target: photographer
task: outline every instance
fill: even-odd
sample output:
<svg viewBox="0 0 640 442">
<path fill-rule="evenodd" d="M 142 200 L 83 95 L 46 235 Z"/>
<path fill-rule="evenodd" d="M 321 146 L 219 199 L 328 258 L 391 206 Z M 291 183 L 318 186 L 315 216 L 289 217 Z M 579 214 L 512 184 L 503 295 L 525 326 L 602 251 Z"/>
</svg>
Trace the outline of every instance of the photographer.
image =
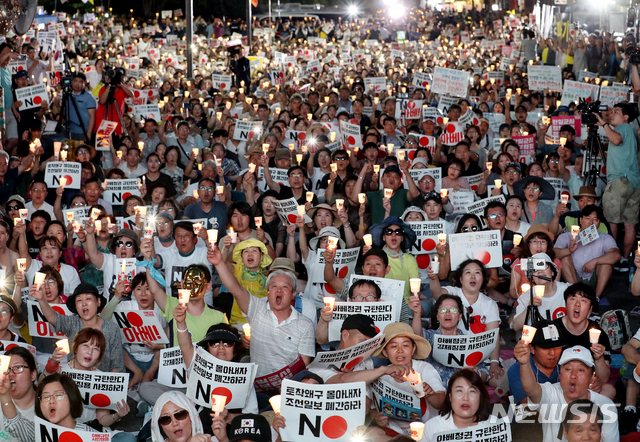
<svg viewBox="0 0 640 442">
<path fill-rule="evenodd" d="M 72 95 L 70 96 L 67 104 L 68 116 L 69 137 L 73 140 L 83 141 L 89 143 L 91 139 L 95 122 L 96 114 L 96 103 L 95 99 L 86 89 L 86 77 L 84 73 L 75 73 L 71 84 L 72 90 Z M 75 101 L 76 107 L 72 102 Z"/>
<path fill-rule="evenodd" d="M 101 89 L 99 95 L 99 103 L 96 114 L 95 123 L 93 130 L 97 131 L 103 119 L 108 121 L 119 122 L 114 134 L 122 135 L 124 121 L 121 120 L 115 107 L 118 107 L 120 116 L 124 115 L 125 107 L 124 99 L 134 97 L 133 92 L 123 82 L 126 72 L 123 68 L 116 68 L 114 69 L 107 69 L 103 78 L 105 85 Z"/>
<path fill-rule="evenodd" d="M 230 66 L 235 78 L 235 83 L 237 87 L 244 87 L 248 90 L 250 90 L 251 84 L 251 80 L 250 61 L 244 56 L 242 45 L 231 47 L 229 50 L 231 58 Z"/>
<path fill-rule="evenodd" d="M 640 201 L 640 173 L 637 160 L 637 144 L 635 135 L 630 123 L 637 118 L 639 113 L 636 105 L 625 103 L 617 103 L 611 111 L 610 123 L 606 123 L 599 114 L 595 114 L 598 120 L 598 125 L 603 127 L 609 140 L 608 152 L 606 166 L 608 182 L 602 199 L 604 213 L 610 224 L 612 235 L 617 240 L 617 224 L 624 223 L 624 235 L 622 257 L 620 264 L 621 268 L 628 267 L 628 259 L 634 247 L 636 236 L 635 225 L 639 219 L 638 208 Z M 635 64 L 632 69 L 637 70 Z"/>
</svg>

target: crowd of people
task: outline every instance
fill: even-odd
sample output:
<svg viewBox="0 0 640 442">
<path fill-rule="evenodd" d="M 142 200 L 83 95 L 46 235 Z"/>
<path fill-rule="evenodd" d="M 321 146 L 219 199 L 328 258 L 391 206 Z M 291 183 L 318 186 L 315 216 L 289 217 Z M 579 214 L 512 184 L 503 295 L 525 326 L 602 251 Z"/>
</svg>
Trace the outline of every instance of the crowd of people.
<svg viewBox="0 0 640 442">
<path fill-rule="evenodd" d="M 573 29 L 568 38 L 542 35 L 538 15 L 520 12 L 411 10 L 402 21 L 382 17 L 330 20 L 285 18 L 254 20 L 251 42 L 243 22 L 197 18 L 194 42 L 186 42 L 184 21 L 162 11 L 152 21 L 97 12 L 37 19 L 26 35 L 5 34 L 0 45 L 0 81 L 4 105 L 0 170 L 0 336 L 6 369 L 0 387 L 2 433 L 11 441 L 33 442 L 45 422 L 77 432 L 108 432 L 114 442 L 290 441 L 291 409 L 285 410 L 285 379 L 308 385 L 364 385 L 366 407 L 352 435 L 376 441 L 484 440 L 497 403 L 516 409 L 496 431 L 510 441 L 517 427 L 546 441 L 613 441 L 638 437 L 640 333 L 631 336 L 626 313 L 611 308 L 608 298 L 615 274 L 629 276 L 631 296 L 640 296 L 640 254 L 635 250 L 640 201 L 638 94 L 640 78 L 627 50 L 636 46 L 635 35 Z M 210 385 L 247 396 L 237 407 L 213 411 L 200 402 L 187 380 L 204 374 L 202 366 L 254 367 L 254 375 L 235 385 L 211 380 Z M 123 373 L 125 395 L 112 402 L 88 400 L 96 392 L 84 379 Z M 457 365 L 443 355 L 443 342 L 471 343 L 473 335 L 490 343 L 482 356 Z M 160 374 L 177 353 L 187 376 L 181 381 Z M 319 354 L 339 358 L 375 343 L 364 356 L 322 365 Z M 139 431 L 122 431 L 120 420 L 132 414 L 146 419 Z M 193 77 L 187 76 L 187 44 L 193 52 Z M 159 332 L 132 339 L 149 323 Z M 134 311 L 145 311 L 145 323 L 130 319 Z"/>
</svg>

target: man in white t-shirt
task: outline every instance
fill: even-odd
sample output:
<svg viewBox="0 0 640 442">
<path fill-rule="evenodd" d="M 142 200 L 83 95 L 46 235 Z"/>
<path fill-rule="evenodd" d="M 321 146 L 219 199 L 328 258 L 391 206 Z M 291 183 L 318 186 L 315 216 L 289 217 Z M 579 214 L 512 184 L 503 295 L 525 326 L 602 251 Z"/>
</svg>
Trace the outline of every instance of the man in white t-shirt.
<svg viewBox="0 0 640 442">
<path fill-rule="evenodd" d="M 602 395 L 589 390 L 588 388 L 595 374 L 595 364 L 590 351 L 586 348 L 578 345 L 564 350 L 558 364 L 559 368 L 559 383 L 553 384 L 549 383 L 539 384 L 536 379 L 530 364 L 530 351 L 529 344 L 520 340 L 514 350 L 514 355 L 520 364 L 520 374 L 523 389 L 528 398 L 527 406 L 533 410 L 539 410 L 540 421 L 543 429 L 543 442 L 556 442 L 560 433 L 563 412 L 567 404 L 578 399 L 587 399 L 599 405 L 601 410 L 605 417 L 602 429 L 602 441 L 619 441 L 619 437 L 617 409 L 613 401 Z"/>
<path fill-rule="evenodd" d="M 53 206 L 46 202 L 45 199 L 48 193 L 48 187 L 44 181 L 33 181 L 31 188 L 31 193 L 32 201 L 25 204 L 25 207 L 28 211 L 28 218 L 30 221 L 32 214 L 38 210 L 42 210 L 46 211 L 50 215 L 52 219 L 55 219 L 54 209 Z"/>
</svg>

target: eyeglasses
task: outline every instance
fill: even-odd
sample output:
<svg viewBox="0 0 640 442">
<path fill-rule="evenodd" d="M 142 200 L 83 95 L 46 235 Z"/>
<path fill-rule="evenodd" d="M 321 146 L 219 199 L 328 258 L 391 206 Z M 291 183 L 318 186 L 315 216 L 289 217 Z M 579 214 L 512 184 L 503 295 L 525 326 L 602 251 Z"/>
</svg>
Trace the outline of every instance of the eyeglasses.
<svg viewBox="0 0 640 442">
<path fill-rule="evenodd" d="M 528 187 L 524 190 L 531 191 L 536 191 L 534 192 L 540 191 L 540 188 L 538 187 Z"/>
<path fill-rule="evenodd" d="M 12 312 L 8 310 L 2 309 L 4 310 L 0 310 L 0 315 L 1 315 L 5 316 L 3 315 L 11 314 Z"/>
<path fill-rule="evenodd" d="M 172 208 L 164 208 L 166 209 L 162 209 L 160 212 L 160 213 L 165 212 L 172 212 L 175 210 Z"/>
<path fill-rule="evenodd" d="M 424 183 L 422 184 L 431 183 L 435 183 L 435 181 L 431 179 L 422 179 L 424 180 L 420 180 L 419 183 Z"/>
<path fill-rule="evenodd" d="M 169 415 L 161 416 L 158 420 L 158 424 L 164 426 L 168 425 L 172 422 L 172 417 L 179 421 L 185 420 L 189 415 L 188 411 L 183 409 L 173 414 L 173 416 Z"/>
<path fill-rule="evenodd" d="M 231 341 L 220 341 L 218 342 L 210 342 L 209 345 L 211 347 L 217 347 L 222 346 L 225 348 L 230 348 L 234 347 L 235 343 Z"/>
<path fill-rule="evenodd" d="M 46 189 L 32 189 L 32 192 L 35 193 L 46 192 Z"/>
<path fill-rule="evenodd" d="M 59 401 L 63 399 L 67 394 L 66 392 L 62 391 L 57 391 L 52 394 L 45 394 L 40 396 L 41 403 L 42 402 L 49 402 L 53 399 L 55 401 Z M 24 366 L 18 366 L 21 367 L 26 367 Z"/>
<path fill-rule="evenodd" d="M 560 162 L 557 160 L 549 160 L 549 163 L 557 164 Z"/>
<path fill-rule="evenodd" d="M 115 242 L 115 244 L 117 248 L 120 248 L 125 246 L 128 248 L 132 248 L 133 246 L 133 242 L 131 241 L 124 242 L 120 240 Z"/>
<path fill-rule="evenodd" d="M 85 203 L 79 202 L 75 202 L 70 205 L 73 207 L 80 207 L 85 205 Z"/>
<path fill-rule="evenodd" d="M 7 207 L 9 211 L 13 211 L 21 209 L 20 208 L 20 206 L 16 205 L 12 205 Z"/>
<path fill-rule="evenodd" d="M 211 191 L 209 192 L 213 191 L 213 187 L 200 186 L 199 190 L 204 191 Z"/>
<path fill-rule="evenodd" d="M 478 231 L 478 226 L 474 225 L 475 226 L 467 227 L 462 227 L 461 232 L 463 233 L 474 232 Z"/>
<path fill-rule="evenodd" d="M 508 175 L 516 175 L 520 172 L 514 171 L 506 171 L 508 172 L 504 172 Z"/>
<path fill-rule="evenodd" d="M 304 175 L 297 173 L 299 174 L 292 174 L 291 173 L 290 178 L 302 178 L 303 176 Z"/>
<path fill-rule="evenodd" d="M 385 228 L 384 230 L 384 234 L 387 235 L 403 236 L 404 234 L 403 230 L 399 228 L 394 230 L 389 228 Z"/>
<path fill-rule="evenodd" d="M 546 240 L 534 239 L 529 242 L 530 245 L 546 245 L 547 243 L 547 241 Z"/>
<path fill-rule="evenodd" d="M 504 214 L 502 213 L 498 214 L 494 214 L 488 215 L 488 218 L 493 219 L 504 217 Z"/>
<path fill-rule="evenodd" d="M 160 222 L 156 223 L 158 227 L 159 226 L 161 227 L 164 226 L 168 225 L 171 223 L 168 221 L 164 221 L 166 222 Z"/>
<path fill-rule="evenodd" d="M 445 314 L 449 312 L 452 313 L 458 313 L 459 311 L 459 309 L 457 308 L 448 308 L 450 309 L 445 308 L 441 308 L 438 313 Z"/>
<path fill-rule="evenodd" d="M 460 171 L 461 171 L 461 169 L 456 167 L 449 167 L 449 170 Z"/>
<path fill-rule="evenodd" d="M 79 155 L 85 154 L 89 154 L 90 153 L 86 150 L 78 150 L 76 154 Z"/>
<path fill-rule="evenodd" d="M 348 159 L 343 157 L 338 158 L 336 156 L 335 161 L 345 161 Z"/>
<path fill-rule="evenodd" d="M 415 140 L 409 140 L 405 143 L 408 144 L 413 145 L 417 144 Z"/>
<path fill-rule="evenodd" d="M 377 299 L 377 297 L 373 295 L 369 295 L 365 296 L 358 295 L 350 298 L 352 300 L 360 301 L 365 300 L 369 302 L 378 300 Z"/>
</svg>

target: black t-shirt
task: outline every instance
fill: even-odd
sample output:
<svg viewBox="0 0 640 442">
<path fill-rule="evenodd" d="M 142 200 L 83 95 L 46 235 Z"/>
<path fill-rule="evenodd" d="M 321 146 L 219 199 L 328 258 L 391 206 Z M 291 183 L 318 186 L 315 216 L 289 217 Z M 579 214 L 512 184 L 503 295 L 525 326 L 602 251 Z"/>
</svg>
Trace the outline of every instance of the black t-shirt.
<svg viewBox="0 0 640 442">
<path fill-rule="evenodd" d="M 28 252 L 30 256 L 32 259 L 36 259 L 37 257 L 40 253 L 40 247 L 39 243 L 41 238 L 39 239 L 35 239 L 34 234 L 30 231 L 26 233 L 27 242 L 28 246 Z"/>
<path fill-rule="evenodd" d="M 478 166 L 477 162 L 471 161 L 470 160 L 470 164 L 468 168 L 462 172 L 460 176 L 463 177 L 473 176 L 483 173 L 482 169 Z"/>
<path fill-rule="evenodd" d="M 560 335 L 564 337 L 565 343 L 564 348 L 569 348 L 577 345 L 581 345 L 589 350 L 591 346 L 589 338 L 589 329 L 596 329 L 601 331 L 598 343 L 605 347 L 604 357 L 606 361 L 611 361 L 611 349 L 609 340 L 607 334 L 602 329 L 598 323 L 590 320 L 588 326 L 582 334 L 577 336 L 569 333 L 564 324 L 562 318 L 557 318 L 554 322 L 559 331 Z"/>
<path fill-rule="evenodd" d="M 158 179 L 153 181 L 145 174 L 145 176 L 147 191 L 145 198 L 145 202 L 150 202 L 152 193 L 155 188 L 160 186 L 164 186 L 166 190 L 165 198 L 169 198 L 176 195 L 176 191 L 171 177 L 164 173 L 160 172 Z"/>
</svg>

